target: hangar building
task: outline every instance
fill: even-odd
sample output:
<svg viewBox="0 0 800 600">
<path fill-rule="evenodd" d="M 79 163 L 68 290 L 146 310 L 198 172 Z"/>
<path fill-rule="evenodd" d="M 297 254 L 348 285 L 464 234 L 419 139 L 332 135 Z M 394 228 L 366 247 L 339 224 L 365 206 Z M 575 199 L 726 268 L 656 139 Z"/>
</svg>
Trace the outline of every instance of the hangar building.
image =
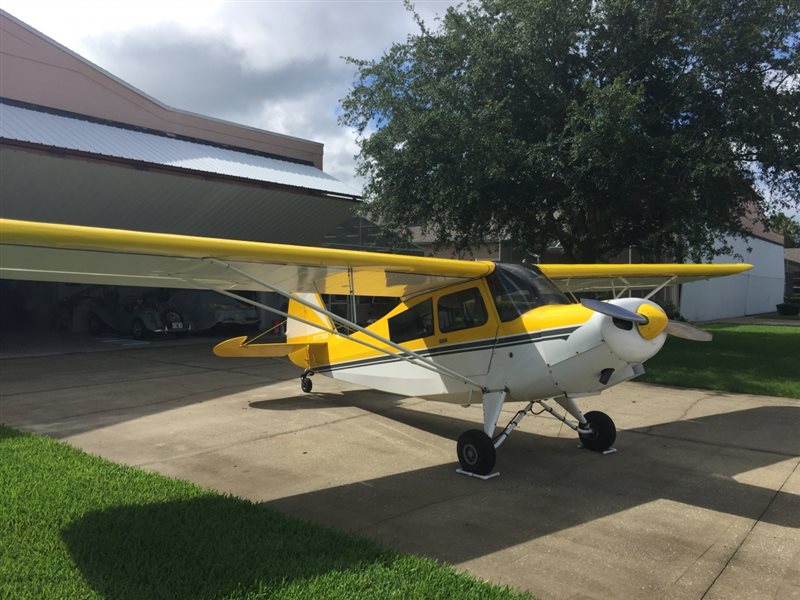
<svg viewBox="0 0 800 600">
<path fill-rule="evenodd" d="M 0 216 L 6 218 L 213 237 L 298 244 L 347 246 L 347 228 L 359 199 L 357 192 L 323 171 L 323 144 L 252 128 L 171 108 L 124 82 L 7 13 L 0 10 Z M 4 281 L 0 290 L 0 327 L 45 328 L 52 319 L 53 304 L 71 293 L 67 285 Z"/>
</svg>

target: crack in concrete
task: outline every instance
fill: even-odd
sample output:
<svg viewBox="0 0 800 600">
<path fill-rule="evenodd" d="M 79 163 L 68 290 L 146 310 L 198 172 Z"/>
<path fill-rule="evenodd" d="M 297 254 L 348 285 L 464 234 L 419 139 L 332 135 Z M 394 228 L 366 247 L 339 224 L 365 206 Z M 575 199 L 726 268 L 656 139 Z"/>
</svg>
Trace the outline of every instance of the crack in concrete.
<svg viewBox="0 0 800 600">
<path fill-rule="evenodd" d="M 136 377 L 128 379 L 117 379 L 101 382 L 71 386 L 55 387 L 35 390 L 26 392 L 8 393 L 1 394 L 3 398 L 9 398 L 61 391 L 79 389 L 87 389 L 123 383 L 154 381 L 164 379 L 173 379 L 176 375 L 173 373 L 169 374 L 150 377 Z M 171 363 L 174 364 L 198 371 L 194 373 L 190 372 L 180 374 L 180 376 L 192 376 L 207 372 L 227 372 L 238 376 L 245 375 L 260 380 L 271 383 L 284 380 L 276 379 L 265 376 L 242 373 L 238 371 L 230 369 L 215 369 L 203 367 L 192 367 L 176 363 Z"/>
<path fill-rule="evenodd" d="M 732 519 L 726 528 L 713 540 L 703 552 L 692 561 L 664 591 L 665 596 L 677 585 L 684 576 L 708 554 L 727 533 L 736 522 Z"/>
<path fill-rule="evenodd" d="M 716 397 L 718 395 L 714 393 L 705 393 L 691 402 L 689 406 L 684 410 L 680 416 L 670 422 L 676 422 L 683 421 L 690 411 L 701 401 Z M 663 424 L 654 424 L 640 430 L 640 432 L 645 433 L 649 433 L 655 428 L 660 426 Z"/>
<path fill-rule="evenodd" d="M 700 599 L 701 600 L 705 599 L 718 580 L 726 570 L 744 544 L 749 538 L 754 529 L 761 521 L 785 486 L 788 481 L 800 466 L 800 460 L 798 460 L 791 472 L 786 477 L 780 487 L 774 493 L 757 519 L 754 520 L 751 526 L 712 581 L 704 592 Z"/>
<path fill-rule="evenodd" d="M 171 398 L 137 405 L 132 408 L 137 409 L 184 401 L 197 395 L 194 393 L 189 393 Z M 126 408 L 114 407 L 88 412 L 72 414 L 62 419 L 62 421 L 74 419 L 79 417 L 83 417 L 118 411 L 126 411 Z M 212 392 L 210 393 L 245 387 L 240 384 L 235 385 L 221 386 L 214 388 L 205 388 L 201 391 L 204 393 Z M 126 407 L 129 409 L 132 407 Z"/>
<path fill-rule="evenodd" d="M 692 402 L 690 404 L 683 412 L 675 421 L 683 421 L 691 410 L 694 409 L 697 404 L 706 399 L 714 397 L 714 394 L 706 394 L 697 398 Z"/>
<path fill-rule="evenodd" d="M 739 450 L 762 453 L 776 456 L 784 458 L 796 458 L 796 454 L 782 452 L 780 451 L 746 446 L 739 444 L 729 444 L 713 442 L 706 440 L 700 440 L 689 437 L 660 434 L 645 430 L 625 430 L 625 434 L 636 434 L 664 439 L 694 443 L 700 445 L 726 449 Z"/>
<path fill-rule="evenodd" d="M 204 365 L 205 366 L 188 365 L 180 361 L 171 361 L 160 359 L 144 357 L 134 357 L 135 360 L 150 363 L 161 364 L 171 366 L 181 366 L 189 368 L 196 368 L 211 371 L 234 372 L 238 372 L 241 370 L 227 367 L 223 368 Z M 242 367 L 246 369 L 251 367 Z"/>
<path fill-rule="evenodd" d="M 373 523 L 359 527 L 354 531 L 364 532 L 365 530 L 379 526 L 399 518 L 407 516 L 416 512 L 424 510 L 434 506 L 462 499 L 475 497 L 488 494 L 484 491 L 477 491 L 475 492 L 458 494 L 445 498 L 437 500 L 421 505 L 413 507 L 409 509 L 379 520 Z"/>
</svg>

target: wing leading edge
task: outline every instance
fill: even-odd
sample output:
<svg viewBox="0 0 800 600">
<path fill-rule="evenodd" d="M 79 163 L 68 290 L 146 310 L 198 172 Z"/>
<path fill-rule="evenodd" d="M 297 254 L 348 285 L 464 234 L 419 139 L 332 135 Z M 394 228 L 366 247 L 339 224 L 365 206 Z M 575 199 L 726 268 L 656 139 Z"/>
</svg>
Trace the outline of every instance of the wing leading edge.
<svg viewBox="0 0 800 600">
<path fill-rule="evenodd" d="M 469 261 L 233 240 L 0 219 L 0 278 L 156 287 L 221 289 L 243 291 L 264 289 L 252 280 L 208 260 L 213 258 L 245 271 L 249 275 L 295 292 L 373 296 L 407 297 L 490 274 L 495 269 L 491 261 Z M 564 292 L 622 290 L 633 288 L 657 288 L 667 283 L 683 283 L 744 272 L 753 267 L 748 264 L 539 264 L 538 268 Z"/>
<path fill-rule="evenodd" d="M 666 284 L 677 284 L 742 273 L 753 268 L 749 263 L 734 264 L 541 264 L 537 267 L 563 291 L 572 293 L 586 291 L 620 291 L 628 289 L 639 289 L 658 288 Z"/>
<path fill-rule="evenodd" d="M 466 261 L 325 248 L 254 242 L 0 219 L 0 277 L 11 279 L 175 288 L 198 288 L 236 290 L 264 290 L 256 282 L 207 259 L 213 258 L 235 267 L 254 277 L 295 292 L 405 297 L 487 275 L 493 271 L 495 265 L 488 261 Z"/>
</svg>

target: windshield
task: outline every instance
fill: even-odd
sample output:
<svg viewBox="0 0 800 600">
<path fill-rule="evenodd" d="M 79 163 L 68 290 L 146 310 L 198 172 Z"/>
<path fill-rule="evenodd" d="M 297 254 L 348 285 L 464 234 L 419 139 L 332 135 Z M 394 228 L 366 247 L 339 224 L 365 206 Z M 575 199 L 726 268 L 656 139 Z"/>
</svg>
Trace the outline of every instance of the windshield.
<svg viewBox="0 0 800 600">
<path fill-rule="evenodd" d="M 569 304 L 568 300 L 558 289 L 554 284 L 539 272 L 519 265 L 497 263 L 495 270 L 488 278 L 488 283 L 500 317 L 503 322 L 509 321 L 536 307 L 553 304 Z"/>
</svg>

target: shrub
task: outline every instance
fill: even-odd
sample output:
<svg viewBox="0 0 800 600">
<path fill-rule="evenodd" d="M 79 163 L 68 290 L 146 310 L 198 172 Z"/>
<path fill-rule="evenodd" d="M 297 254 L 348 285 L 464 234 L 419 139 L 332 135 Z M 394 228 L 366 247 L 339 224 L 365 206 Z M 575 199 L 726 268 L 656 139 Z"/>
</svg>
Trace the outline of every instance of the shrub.
<svg viewBox="0 0 800 600">
<path fill-rule="evenodd" d="M 781 303 L 776 305 L 777 311 L 779 315 L 788 316 L 796 316 L 800 314 L 800 304 L 786 303 Z"/>
</svg>

